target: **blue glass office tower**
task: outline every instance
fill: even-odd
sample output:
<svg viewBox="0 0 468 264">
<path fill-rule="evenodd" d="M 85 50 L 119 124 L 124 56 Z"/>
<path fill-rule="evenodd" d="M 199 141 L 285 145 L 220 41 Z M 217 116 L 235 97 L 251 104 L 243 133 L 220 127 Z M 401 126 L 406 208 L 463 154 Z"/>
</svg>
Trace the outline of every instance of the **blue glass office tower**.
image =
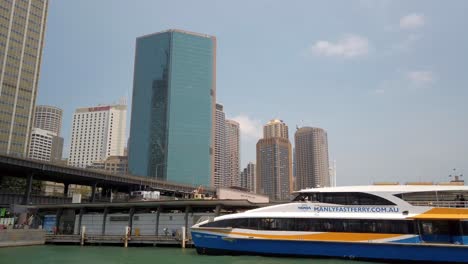
<svg viewBox="0 0 468 264">
<path fill-rule="evenodd" d="M 134 175 L 146 176 L 168 181 L 196 185 L 210 185 L 213 177 L 213 162 L 214 128 L 216 84 L 216 38 L 211 36 L 178 30 L 167 31 L 144 36 L 137 38 L 136 47 L 130 135 L 129 144 L 129 172 Z"/>
</svg>

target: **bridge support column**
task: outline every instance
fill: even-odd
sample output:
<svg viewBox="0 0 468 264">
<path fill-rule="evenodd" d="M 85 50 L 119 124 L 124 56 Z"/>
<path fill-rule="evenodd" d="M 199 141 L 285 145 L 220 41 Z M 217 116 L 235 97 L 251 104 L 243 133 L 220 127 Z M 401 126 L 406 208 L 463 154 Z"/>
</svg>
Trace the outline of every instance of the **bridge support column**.
<svg viewBox="0 0 468 264">
<path fill-rule="evenodd" d="M 56 223 L 55 228 L 56 226 L 56 233 L 59 234 L 63 232 L 63 230 L 60 230 L 60 225 L 61 219 L 63 212 L 63 208 L 59 208 L 56 213 Z"/>
<path fill-rule="evenodd" d="M 78 234 L 81 234 L 82 230 L 82 218 L 85 210 L 84 208 L 80 208 L 79 214 L 78 225 Z"/>
<path fill-rule="evenodd" d="M 69 183 L 64 183 L 64 196 L 65 198 L 68 197 L 69 187 Z"/>
<path fill-rule="evenodd" d="M 27 181 L 25 190 L 25 194 L 24 195 L 22 204 L 24 205 L 28 205 L 30 202 L 32 188 L 33 178 L 33 173 L 29 173 L 29 175 L 27 177 Z"/>
<path fill-rule="evenodd" d="M 185 218 L 184 216 L 185 224 L 185 231 L 184 229 L 185 236 L 187 236 L 188 224 L 188 215 L 191 210 L 191 207 L 190 206 L 186 206 L 185 211 Z"/>
<path fill-rule="evenodd" d="M 159 234 L 159 222 L 160 214 L 162 210 L 162 208 L 160 205 L 157 210 L 156 217 L 155 231 L 155 235 L 158 236 Z"/>
<path fill-rule="evenodd" d="M 106 226 L 106 222 L 107 216 L 109 210 L 107 206 L 104 210 L 103 215 L 102 231 L 102 233 L 100 234 L 105 235 Z"/>
<path fill-rule="evenodd" d="M 218 204 L 215 209 L 215 217 L 219 216 L 220 214 L 221 208 L 222 210 L 222 205 L 220 204 Z"/>
<path fill-rule="evenodd" d="M 132 231 L 133 227 L 133 217 L 135 213 L 135 208 L 133 207 L 131 208 L 130 208 L 129 212 L 129 216 L 128 225 L 130 229 L 130 236 L 131 234 L 131 233 L 133 230 Z"/>
<path fill-rule="evenodd" d="M 91 194 L 91 202 L 93 203 L 95 202 L 95 198 L 96 194 L 97 183 L 95 183 L 90 187 L 92 187 Z"/>
</svg>

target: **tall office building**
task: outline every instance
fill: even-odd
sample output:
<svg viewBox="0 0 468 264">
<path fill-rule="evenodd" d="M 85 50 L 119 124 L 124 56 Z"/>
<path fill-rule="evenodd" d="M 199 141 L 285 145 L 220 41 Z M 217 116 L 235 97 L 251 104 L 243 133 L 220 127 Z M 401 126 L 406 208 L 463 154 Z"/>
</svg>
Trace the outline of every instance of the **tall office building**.
<svg viewBox="0 0 468 264">
<path fill-rule="evenodd" d="M 62 158 L 64 140 L 60 135 L 63 111 L 57 107 L 41 105 L 36 107 L 34 118 L 34 124 L 31 136 L 31 140 L 28 157 L 34 159 L 53 162 L 59 162 Z"/>
<path fill-rule="evenodd" d="M 227 170 L 228 178 L 229 183 L 230 181 L 230 186 L 235 186 L 240 187 L 240 130 L 239 123 L 233 120 L 226 120 L 225 124 L 226 128 L 226 136 L 227 164 L 228 172 Z"/>
<path fill-rule="evenodd" d="M 214 182 L 214 159 L 215 121 L 216 75 L 216 37 L 178 30 L 169 30 L 164 32 L 147 35 L 137 38 L 135 62 L 131 126 L 129 144 L 129 170 L 131 174 L 146 176 L 169 181 L 195 185 L 209 185 Z"/>
<path fill-rule="evenodd" d="M 28 157 L 33 159 L 50 162 L 56 162 L 60 161 L 62 157 L 63 145 L 63 138 L 59 137 L 54 133 L 50 131 L 37 128 L 33 128 L 31 134 L 31 141 L 29 149 Z"/>
<path fill-rule="evenodd" d="M 264 138 L 259 140 L 256 146 L 257 152 L 257 193 L 268 195 L 272 200 L 288 200 L 293 187 L 292 176 L 292 158 L 291 143 L 289 142 L 286 123 L 276 119 L 269 122 L 264 126 Z"/>
<path fill-rule="evenodd" d="M 256 171 L 255 164 L 251 162 L 249 162 L 247 166 L 243 170 L 241 173 L 241 185 L 240 187 L 244 188 L 250 191 L 251 192 L 256 192 Z"/>
<path fill-rule="evenodd" d="M 48 5 L 48 0 L 2 0 L 0 6 L 0 152 L 18 156 L 27 156 L 31 131 L 33 124 L 33 115 L 35 104 L 43 49 Z"/>
<path fill-rule="evenodd" d="M 35 107 L 34 123 L 34 127 L 49 131 L 54 133 L 60 137 L 63 115 L 63 110 L 59 108 L 52 106 L 43 105 L 39 105 Z"/>
<path fill-rule="evenodd" d="M 225 114 L 223 110 L 223 106 L 220 104 L 216 104 L 215 132 L 214 155 L 214 179 L 213 186 L 218 187 L 228 187 L 231 185 L 227 181 L 228 171 L 227 162 L 228 158 L 227 153 L 226 129 L 226 125 Z"/>
<path fill-rule="evenodd" d="M 265 139 L 268 138 L 278 137 L 285 138 L 289 138 L 288 135 L 288 127 L 282 120 L 276 119 L 274 119 L 270 121 L 264 126 L 263 132 L 263 136 Z"/>
<path fill-rule="evenodd" d="M 124 154 L 125 144 L 126 117 L 127 109 L 127 105 L 109 105 L 105 106 L 101 106 L 85 108 L 78 108 L 75 112 L 73 118 L 70 153 L 67 165 L 84 168 L 96 161 L 104 160 L 111 156 L 121 156 Z"/>
<path fill-rule="evenodd" d="M 320 128 L 306 127 L 302 127 L 297 130 L 295 134 L 295 145 L 296 167 L 296 190 L 319 187 L 326 187 L 330 186 L 329 162 L 328 151 L 327 135 L 326 131 Z"/>
</svg>

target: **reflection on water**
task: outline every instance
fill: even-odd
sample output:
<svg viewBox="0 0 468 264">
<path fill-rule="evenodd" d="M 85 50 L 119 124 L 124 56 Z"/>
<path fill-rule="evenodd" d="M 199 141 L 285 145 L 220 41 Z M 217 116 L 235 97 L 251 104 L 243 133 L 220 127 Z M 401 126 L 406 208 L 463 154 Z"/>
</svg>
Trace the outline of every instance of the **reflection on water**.
<svg viewBox="0 0 468 264">
<path fill-rule="evenodd" d="M 168 264 L 192 263 L 215 264 L 302 264 L 308 263 L 319 264 L 350 264 L 371 263 L 366 262 L 331 259 L 289 258 L 266 257 L 256 256 L 214 256 L 198 255 L 194 249 L 167 248 L 161 247 L 133 247 L 129 248 L 105 246 L 59 246 L 47 245 L 45 246 L 17 247 L 11 248 L 0 248 L 0 263 L 21 264 L 31 263 L 38 264 L 75 264 L 82 263 L 91 264 L 95 263 L 104 264 L 151 264 L 155 263 Z"/>
</svg>

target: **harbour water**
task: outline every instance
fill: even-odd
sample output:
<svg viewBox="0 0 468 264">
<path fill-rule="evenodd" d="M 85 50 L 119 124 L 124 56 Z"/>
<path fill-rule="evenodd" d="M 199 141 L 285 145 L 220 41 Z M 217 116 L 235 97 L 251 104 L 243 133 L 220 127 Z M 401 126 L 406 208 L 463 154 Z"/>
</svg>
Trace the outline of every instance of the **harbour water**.
<svg viewBox="0 0 468 264">
<path fill-rule="evenodd" d="M 198 255 L 194 249 L 167 248 L 165 247 L 132 247 L 128 248 L 108 246 L 62 246 L 46 245 L 44 246 L 14 247 L 10 248 L 0 248 L 0 263 L 19 264 L 31 263 L 38 264 L 136 264 L 151 263 L 174 264 L 232 264 L 311 264 L 363 264 L 372 262 L 366 262 L 332 259 L 289 258 L 285 258 L 253 256 L 214 256 Z"/>
</svg>

